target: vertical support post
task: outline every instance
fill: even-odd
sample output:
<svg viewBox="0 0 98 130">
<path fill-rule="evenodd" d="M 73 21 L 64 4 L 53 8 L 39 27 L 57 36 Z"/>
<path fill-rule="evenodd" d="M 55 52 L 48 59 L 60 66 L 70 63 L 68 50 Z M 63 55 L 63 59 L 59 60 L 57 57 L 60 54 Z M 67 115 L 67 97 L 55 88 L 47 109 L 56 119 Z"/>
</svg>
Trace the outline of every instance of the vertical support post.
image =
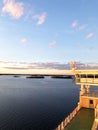
<svg viewBox="0 0 98 130">
<path fill-rule="evenodd" d="M 64 129 L 63 122 L 61 124 L 61 130 L 63 130 Z"/>
<path fill-rule="evenodd" d="M 60 124 L 58 127 L 58 130 L 60 130 Z"/>
<path fill-rule="evenodd" d="M 78 102 L 78 108 L 77 106 L 78 112 L 80 110 L 81 106 L 80 107 L 80 102 Z"/>
<path fill-rule="evenodd" d="M 80 95 L 80 96 L 84 94 L 85 93 L 85 89 L 83 84 L 81 84 Z"/>
<path fill-rule="evenodd" d="M 86 88 L 87 94 L 90 93 L 90 85 L 86 85 Z"/>
<path fill-rule="evenodd" d="M 95 110 L 95 119 L 98 119 L 98 105 L 97 103 Z"/>
</svg>

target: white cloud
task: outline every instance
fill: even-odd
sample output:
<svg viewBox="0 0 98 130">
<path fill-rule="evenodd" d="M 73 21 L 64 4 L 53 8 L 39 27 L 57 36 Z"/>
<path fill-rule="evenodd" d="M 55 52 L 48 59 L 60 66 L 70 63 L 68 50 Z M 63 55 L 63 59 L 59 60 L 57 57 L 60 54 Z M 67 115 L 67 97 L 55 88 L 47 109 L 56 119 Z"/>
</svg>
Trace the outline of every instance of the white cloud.
<svg viewBox="0 0 98 130">
<path fill-rule="evenodd" d="M 52 41 L 52 43 L 51 41 L 49 45 L 52 47 L 56 45 L 57 44 L 56 41 Z"/>
<path fill-rule="evenodd" d="M 92 38 L 94 35 L 94 33 L 89 33 L 86 37 L 86 39 Z"/>
<path fill-rule="evenodd" d="M 44 23 L 46 18 L 46 12 L 44 12 L 40 15 L 34 15 L 33 18 L 38 20 L 37 23 L 37 25 L 40 25 Z"/>
<path fill-rule="evenodd" d="M 7 13 L 12 17 L 16 19 L 20 18 L 24 13 L 24 9 L 23 4 L 22 2 L 15 2 L 15 0 L 3 0 L 3 4 L 4 4 L 2 8 L 2 12 L 5 13 Z"/>
<path fill-rule="evenodd" d="M 78 23 L 77 19 L 76 21 L 75 21 L 70 25 L 74 28 L 77 27 Z"/>
<path fill-rule="evenodd" d="M 21 39 L 22 44 L 23 43 L 27 43 L 27 39 L 26 38 L 22 38 L 24 39 Z"/>
</svg>

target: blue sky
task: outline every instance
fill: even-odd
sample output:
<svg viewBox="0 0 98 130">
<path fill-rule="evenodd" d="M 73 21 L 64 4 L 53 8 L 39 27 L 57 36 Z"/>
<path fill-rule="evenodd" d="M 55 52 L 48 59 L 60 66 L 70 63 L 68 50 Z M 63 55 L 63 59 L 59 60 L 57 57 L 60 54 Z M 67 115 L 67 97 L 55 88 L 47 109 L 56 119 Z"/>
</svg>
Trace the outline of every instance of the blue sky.
<svg viewBox="0 0 98 130">
<path fill-rule="evenodd" d="M 1 0 L 0 5 L 0 62 L 5 61 L 4 62 L 8 61 L 13 62 L 41 63 L 56 62 L 62 63 L 66 63 L 72 61 L 77 61 L 86 63 L 89 62 L 98 62 L 98 12 L 98 0 L 52 0 L 54 1 L 46 0 Z"/>
</svg>

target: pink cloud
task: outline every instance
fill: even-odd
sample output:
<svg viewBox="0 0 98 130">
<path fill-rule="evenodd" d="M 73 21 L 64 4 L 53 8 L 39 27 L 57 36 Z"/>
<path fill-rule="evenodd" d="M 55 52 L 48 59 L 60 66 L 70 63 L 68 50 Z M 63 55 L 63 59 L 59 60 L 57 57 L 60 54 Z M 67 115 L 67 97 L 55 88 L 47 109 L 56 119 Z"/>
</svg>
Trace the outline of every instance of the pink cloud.
<svg viewBox="0 0 98 130">
<path fill-rule="evenodd" d="M 86 37 L 86 39 L 92 38 L 94 35 L 94 33 L 89 33 Z"/>
<path fill-rule="evenodd" d="M 74 21 L 71 25 L 73 28 L 77 27 L 78 23 L 78 21 Z"/>
<path fill-rule="evenodd" d="M 5 13 L 9 14 L 10 16 L 16 19 L 20 18 L 24 13 L 24 9 L 23 4 L 22 2 L 16 2 L 13 0 L 3 0 L 3 3 L 4 5 L 2 9 L 2 12 Z"/>
<path fill-rule="evenodd" d="M 43 63 L 37 62 L 39 63 L 35 63 L 21 62 L 16 62 L 8 61 L 10 62 L 4 61 L 0 61 L 0 68 L 3 68 L 11 70 L 11 69 L 14 70 L 12 69 L 17 70 L 22 70 L 37 69 L 56 69 L 61 70 L 70 68 L 69 67 L 69 65 L 67 64 L 62 64 L 58 62 L 53 62 Z"/>
<path fill-rule="evenodd" d="M 40 25 L 44 23 L 46 18 L 46 12 L 44 12 L 40 15 L 34 15 L 33 18 L 38 20 L 37 23 L 37 25 Z"/>
<path fill-rule="evenodd" d="M 57 44 L 56 41 L 52 41 L 52 43 L 51 41 L 49 45 L 52 47 L 56 45 Z"/>
<path fill-rule="evenodd" d="M 23 43 L 27 43 L 27 39 L 26 38 L 22 38 L 24 39 L 21 39 L 22 44 Z"/>
</svg>

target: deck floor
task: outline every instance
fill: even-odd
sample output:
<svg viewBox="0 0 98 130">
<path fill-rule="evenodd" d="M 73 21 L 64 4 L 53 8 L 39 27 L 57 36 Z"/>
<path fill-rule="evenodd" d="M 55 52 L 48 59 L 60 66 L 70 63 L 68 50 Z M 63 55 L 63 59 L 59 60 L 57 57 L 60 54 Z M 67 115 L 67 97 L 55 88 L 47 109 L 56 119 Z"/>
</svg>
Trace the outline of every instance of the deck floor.
<svg viewBox="0 0 98 130">
<path fill-rule="evenodd" d="M 64 130 L 91 130 L 93 124 L 94 118 L 94 109 L 82 108 L 81 108 L 77 114 L 72 120 L 65 128 Z"/>
</svg>

